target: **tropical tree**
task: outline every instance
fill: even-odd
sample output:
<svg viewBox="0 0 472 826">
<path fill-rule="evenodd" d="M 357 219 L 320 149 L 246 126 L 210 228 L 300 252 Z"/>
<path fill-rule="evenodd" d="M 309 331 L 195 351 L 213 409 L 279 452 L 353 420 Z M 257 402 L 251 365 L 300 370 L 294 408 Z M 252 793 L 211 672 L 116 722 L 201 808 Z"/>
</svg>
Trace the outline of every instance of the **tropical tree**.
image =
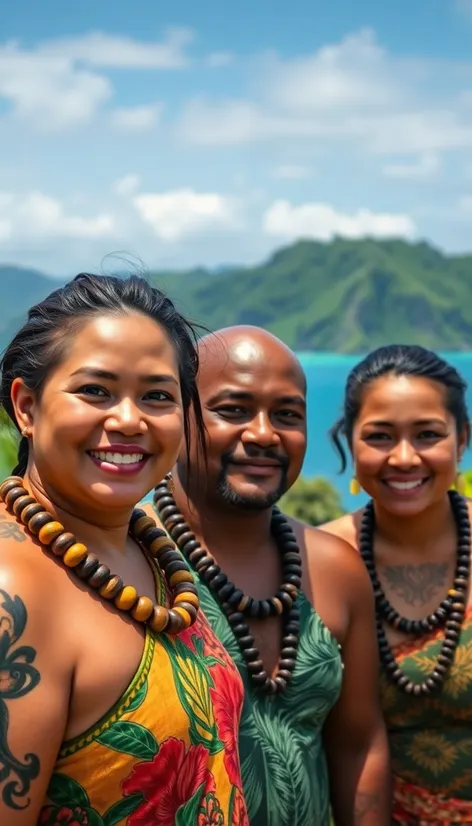
<svg viewBox="0 0 472 826">
<path fill-rule="evenodd" d="M 1 409 L 0 414 L 0 475 L 1 479 L 8 475 L 12 470 L 16 463 L 18 440 L 18 435 L 5 412 Z"/>
<path fill-rule="evenodd" d="M 463 474 L 465 481 L 465 486 L 464 495 L 469 498 L 472 498 L 472 470 L 466 470 Z"/>
<path fill-rule="evenodd" d="M 278 504 L 281 510 L 288 515 L 307 523 L 316 526 L 339 517 L 344 513 L 338 491 L 329 481 L 321 477 L 316 477 L 309 479 L 301 476 L 283 497 Z"/>
</svg>

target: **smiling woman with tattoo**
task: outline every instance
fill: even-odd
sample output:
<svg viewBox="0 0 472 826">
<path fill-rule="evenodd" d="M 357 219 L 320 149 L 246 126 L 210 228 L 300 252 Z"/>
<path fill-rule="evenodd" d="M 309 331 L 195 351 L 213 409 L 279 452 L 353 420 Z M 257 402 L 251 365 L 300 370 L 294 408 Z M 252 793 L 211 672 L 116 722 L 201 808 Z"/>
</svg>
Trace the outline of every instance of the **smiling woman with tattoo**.
<svg viewBox="0 0 472 826">
<path fill-rule="evenodd" d="M 14 476 L 0 484 L 0 825 L 7 826 L 201 826 L 208 823 L 248 826 L 237 749 L 238 724 L 244 691 L 238 672 L 202 615 L 192 573 L 168 536 L 136 505 L 174 465 L 183 440 L 188 440 L 189 407 L 193 404 L 195 437 L 204 435 L 196 379 L 198 360 L 193 331 L 166 296 L 139 277 L 127 279 L 81 275 L 30 310 L 27 321 L 7 348 L 1 363 L 0 403 L 22 435 Z"/>
<path fill-rule="evenodd" d="M 394 774 L 393 823 L 402 826 L 432 826 L 436 824 L 472 824 L 472 600 L 469 587 L 471 539 L 469 501 L 460 496 L 462 478 L 459 471 L 461 457 L 469 441 L 469 422 L 465 399 L 466 385 L 456 370 L 433 353 L 417 346 L 391 346 L 377 349 L 356 366 L 347 379 L 343 416 L 331 432 L 345 469 L 346 459 L 340 436 L 345 436 L 354 462 L 353 494 L 363 488 L 372 498 L 366 507 L 326 525 L 323 529 L 350 542 L 361 553 L 370 576 L 376 600 L 378 642 L 382 662 L 381 693 L 384 714 L 388 728 Z"/>
</svg>

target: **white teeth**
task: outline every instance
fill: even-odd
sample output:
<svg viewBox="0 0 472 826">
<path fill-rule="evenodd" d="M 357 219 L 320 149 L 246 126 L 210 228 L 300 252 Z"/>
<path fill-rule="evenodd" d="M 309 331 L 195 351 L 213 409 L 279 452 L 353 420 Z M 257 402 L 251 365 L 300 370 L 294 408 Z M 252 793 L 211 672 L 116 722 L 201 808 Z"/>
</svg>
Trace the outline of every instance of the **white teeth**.
<svg viewBox="0 0 472 826">
<path fill-rule="evenodd" d="M 403 482 L 395 481 L 387 481 L 387 484 L 391 487 L 398 490 L 410 490 L 418 487 L 422 485 L 424 480 L 417 480 L 413 481 L 408 481 Z"/>
<path fill-rule="evenodd" d="M 144 456 L 142 453 L 127 454 L 98 451 L 91 451 L 91 455 L 98 460 L 117 465 L 126 464 L 132 464 L 137 463 L 143 460 Z"/>
</svg>

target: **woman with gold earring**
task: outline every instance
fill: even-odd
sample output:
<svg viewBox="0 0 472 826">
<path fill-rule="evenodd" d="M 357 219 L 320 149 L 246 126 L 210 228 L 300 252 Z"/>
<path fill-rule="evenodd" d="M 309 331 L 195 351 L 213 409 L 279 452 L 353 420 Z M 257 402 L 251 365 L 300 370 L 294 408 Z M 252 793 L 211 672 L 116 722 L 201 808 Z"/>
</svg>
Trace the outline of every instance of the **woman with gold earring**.
<svg viewBox="0 0 472 826">
<path fill-rule="evenodd" d="M 345 470 L 347 461 L 341 438 L 345 438 L 355 466 L 350 489 L 353 496 L 362 489 L 372 498 L 365 507 L 326 525 L 322 528 L 348 541 L 363 557 L 376 598 L 377 632 L 381 664 L 381 698 L 388 731 L 394 776 L 393 825 L 406 826 L 413 824 L 472 824 L 472 775 L 470 771 L 470 745 L 472 741 L 472 598 L 470 594 L 471 504 L 464 496 L 465 479 L 459 468 L 471 434 L 465 397 L 466 385 L 457 370 L 432 352 L 419 347 L 395 345 L 373 351 L 351 371 L 346 384 L 343 416 L 331 433 Z"/>
<path fill-rule="evenodd" d="M 190 439 L 189 410 L 193 407 L 193 432 L 203 438 L 204 428 L 197 387 L 198 354 L 194 329 L 162 292 L 140 277 L 122 278 L 81 274 L 30 309 L 27 320 L 7 347 L 0 362 L 0 406 L 21 434 L 16 466 L 8 479 L 0 480 L 0 825 L 18 826 L 158 824 L 162 826 L 248 823 L 238 752 L 239 720 L 245 692 L 239 672 L 203 616 L 193 573 L 170 537 L 137 504 L 175 465 L 183 439 Z"/>
</svg>

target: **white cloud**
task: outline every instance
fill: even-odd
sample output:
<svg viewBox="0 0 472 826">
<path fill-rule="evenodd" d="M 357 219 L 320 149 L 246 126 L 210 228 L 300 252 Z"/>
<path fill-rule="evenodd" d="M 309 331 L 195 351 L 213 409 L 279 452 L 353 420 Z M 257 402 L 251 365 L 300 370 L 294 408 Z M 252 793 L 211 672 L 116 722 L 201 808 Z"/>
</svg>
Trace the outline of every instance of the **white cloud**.
<svg viewBox="0 0 472 826">
<path fill-rule="evenodd" d="M 396 81 L 387 71 L 387 58 L 383 49 L 377 44 L 374 33 L 369 28 L 346 37 L 338 44 L 324 46 L 312 56 L 297 58 L 286 62 L 276 59 L 268 63 L 269 76 L 264 83 L 267 99 L 285 111 L 320 113 L 327 109 L 343 107 L 349 111 L 364 106 L 370 108 L 377 107 L 384 109 L 401 94 Z"/>
<path fill-rule="evenodd" d="M 408 215 L 391 213 L 378 213 L 365 209 L 360 209 L 350 214 L 338 211 L 327 203 L 307 203 L 296 206 L 287 201 L 281 200 L 275 202 L 268 208 L 263 217 L 263 229 L 267 235 L 294 241 L 299 238 L 310 238 L 327 241 L 337 236 L 349 238 L 376 237 L 380 238 L 393 237 L 413 237 L 416 231 L 414 223 Z"/>
<path fill-rule="evenodd" d="M 138 175 L 134 174 L 129 174 L 115 181 L 113 188 L 114 192 L 121 197 L 126 196 L 124 197 L 134 194 L 137 190 L 140 183 L 140 179 Z"/>
<path fill-rule="evenodd" d="M 114 127 L 121 131 L 138 132 L 146 131 L 151 128 L 155 127 L 158 123 L 162 112 L 162 104 L 151 104 L 149 105 L 141 105 L 117 109 L 112 113 L 111 118 Z"/>
<path fill-rule="evenodd" d="M 176 241 L 186 236 L 191 235 L 213 228 L 232 228 L 235 224 L 235 205 L 230 199 L 217 193 L 200 193 L 188 188 L 184 188 L 163 193 L 141 194 L 135 196 L 133 202 L 141 217 L 152 229 L 155 235 L 164 241 Z"/>
<path fill-rule="evenodd" d="M 86 63 L 94 67 L 136 69 L 179 69 L 187 65 L 188 59 L 185 48 L 194 40 L 194 34 L 191 30 L 183 28 L 171 28 L 166 31 L 165 40 L 150 42 L 136 41 L 129 37 L 101 32 L 91 32 L 78 37 L 61 38 L 47 42 L 41 47 L 40 51 L 50 55 L 65 57 L 69 60 Z"/>
<path fill-rule="evenodd" d="M 114 92 L 111 80 L 96 69 L 146 69 L 150 70 L 179 69 L 187 65 L 188 61 L 185 50 L 193 35 L 189 30 L 175 29 L 169 31 L 163 41 L 147 43 L 103 33 L 93 33 L 73 38 L 64 38 L 46 41 L 31 49 L 23 48 L 17 41 L 0 45 L 0 99 L 10 104 L 13 116 L 31 122 L 40 131 L 52 131 L 87 123 L 100 108 L 112 98 Z M 147 128 L 158 116 L 158 106 L 143 106 L 116 113 L 118 122 L 134 123 L 136 128 Z"/>
<path fill-rule="evenodd" d="M 285 164 L 277 167 L 273 170 L 273 177 L 279 180 L 301 180 L 311 177 L 311 171 L 305 166 L 294 164 Z"/>
<path fill-rule="evenodd" d="M 211 68 L 216 68 L 225 67 L 232 64 L 235 60 L 235 56 L 230 52 L 226 51 L 227 52 L 216 52 L 209 55 L 206 59 L 206 64 Z"/>
<path fill-rule="evenodd" d="M 382 170 L 385 177 L 401 180 L 424 181 L 431 181 L 436 177 L 440 169 L 440 159 L 436 154 L 430 153 L 425 153 L 419 157 L 416 161 L 408 163 L 397 163 L 385 165 Z"/>
<path fill-rule="evenodd" d="M 349 147 L 382 154 L 422 154 L 472 146 L 472 109 L 465 93 L 470 89 L 472 78 L 472 63 L 449 60 L 408 59 L 392 55 L 378 44 L 373 31 L 364 30 L 346 37 L 338 43 L 322 47 L 312 55 L 286 60 L 273 55 L 254 61 L 251 84 L 245 96 L 235 99 L 212 100 L 201 96 L 188 102 L 177 125 L 181 139 L 194 144 L 230 146 L 246 143 L 289 140 L 305 141 L 311 146 L 347 142 Z"/>
<path fill-rule="evenodd" d="M 0 199 L 0 226 L 4 227 L 3 239 L 15 236 L 31 238 L 60 238 L 93 239 L 111 236 L 115 230 L 113 217 L 105 213 L 89 218 L 67 214 L 64 205 L 58 200 L 38 192 L 32 192 L 23 196 L 16 196 L 5 192 Z"/>
<path fill-rule="evenodd" d="M 47 131 L 85 122 L 89 120 L 97 108 L 108 100 L 112 94 L 111 84 L 108 79 L 84 69 L 76 69 L 67 58 L 49 56 L 45 53 L 21 51 L 14 43 L 0 48 L 0 100 L 4 99 L 12 104 L 14 114 L 23 119 L 33 122 L 38 128 Z"/>
</svg>

